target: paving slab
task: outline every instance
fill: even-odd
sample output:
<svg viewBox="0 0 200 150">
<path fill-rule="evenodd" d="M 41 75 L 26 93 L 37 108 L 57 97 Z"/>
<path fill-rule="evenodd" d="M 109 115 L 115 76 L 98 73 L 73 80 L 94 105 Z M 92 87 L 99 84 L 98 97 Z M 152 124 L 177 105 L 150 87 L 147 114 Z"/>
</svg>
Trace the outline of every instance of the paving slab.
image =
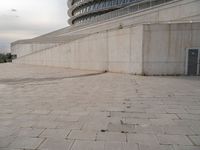
<svg viewBox="0 0 200 150">
<path fill-rule="evenodd" d="M 35 138 L 39 136 L 45 129 L 41 129 L 31 128 L 21 128 L 18 130 L 19 131 L 15 133 L 14 136 L 21 137 L 35 137 Z"/>
<path fill-rule="evenodd" d="M 76 140 L 71 149 L 72 150 L 104 150 L 104 142 L 100 141 L 84 141 Z"/>
<path fill-rule="evenodd" d="M 9 137 L 0 137 L 0 149 L 2 149 L 8 147 L 15 139 L 15 137 L 11 136 L 7 136 Z"/>
<path fill-rule="evenodd" d="M 163 128 L 165 129 L 163 129 L 165 134 L 174 135 L 195 135 L 195 133 L 191 128 L 187 127 L 173 126 L 164 126 Z"/>
<path fill-rule="evenodd" d="M 170 145 L 168 144 L 172 145 L 174 144 L 177 145 L 193 145 L 192 143 L 186 136 L 182 135 L 157 135 L 159 142 L 161 145 Z"/>
<path fill-rule="evenodd" d="M 199 150 L 200 148 L 200 146 L 186 146 L 174 145 L 174 149 L 177 150 Z"/>
<path fill-rule="evenodd" d="M 71 146 L 72 146 L 74 141 L 73 141 L 62 139 L 57 138 L 57 139 L 48 138 L 48 139 L 43 142 L 38 149 L 41 150 L 70 150 Z"/>
<path fill-rule="evenodd" d="M 106 141 L 104 144 L 104 150 L 139 150 L 139 148 L 137 144 L 126 142 L 112 142 Z"/>
<path fill-rule="evenodd" d="M 128 142 L 140 144 L 153 145 L 157 145 L 155 146 L 159 145 L 158 141 L 155 135 L 149 134 L 128 134 L 127 137 Z"/>
<path fill-rule="evenodd" d="M 11 148 L 26 149 L 35 149 L 39 147 L 40 145 L 44 140 L 45 139 L 39 138 L 33 138 L 23 137 L 19 137 L 15 139 L 9 146 Z"/>
<path fill-rule="evenodd" d="M 193 141 L 195 145 L 200 146 L 200 136 L 189 136 L 192 141 L 192 143 Z"/>
<path fill-rule="evenodd" d="M 71 139 L 76 140 L 74 139 L 85 140 L 95 140 L 96 138 L 97 133 L 94 131 L 80 130 L 72 130 L 68 136 L 67 139 Z"/>
<path fill-rule="evenodd" d="M 113 141 L 124 142 L 128 141 L 126 139 L 126 134 L 125 133 L 117 132 L 99 132 L 97 135 L 97 140 L 104 141 Z"/>
<path fill-rule="evenodd" d="M 59 138 L 63 138 L 63 139 L 67 138 L 67 136 L 70 132 L 70 130 L 60 129 L 46 129 L 40 136 L 40 137 L 53 138 L 58 139 Z"/>
<path fill-rule="evenodd" d="M 143 144 L 139 144 L 139 149 L 142 150 L 174 150 L 172 146 L 170 145 L 145 145 L 145 143 Z"/>
</svg>

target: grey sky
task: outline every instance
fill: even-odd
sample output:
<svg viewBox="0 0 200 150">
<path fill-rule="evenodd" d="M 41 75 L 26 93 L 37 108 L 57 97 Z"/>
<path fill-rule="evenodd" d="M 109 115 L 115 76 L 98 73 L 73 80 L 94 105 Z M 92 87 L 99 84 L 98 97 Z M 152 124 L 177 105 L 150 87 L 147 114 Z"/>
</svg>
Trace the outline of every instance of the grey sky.
<svg viewBox="0 0 200 150">
<path fill-rule="evenodd" d="M 0 6 L 0 52 L 7 50 L 9 50 L 10 45 L 10 41 L 11 42 L 21 39 L 32 38 L 39 35 L 61 28 L 68 26 L 67 21 L 68 18 L 67 13 L 67 6 L 66 1 L 68 0 L 2 0 Z"/>
</svg>

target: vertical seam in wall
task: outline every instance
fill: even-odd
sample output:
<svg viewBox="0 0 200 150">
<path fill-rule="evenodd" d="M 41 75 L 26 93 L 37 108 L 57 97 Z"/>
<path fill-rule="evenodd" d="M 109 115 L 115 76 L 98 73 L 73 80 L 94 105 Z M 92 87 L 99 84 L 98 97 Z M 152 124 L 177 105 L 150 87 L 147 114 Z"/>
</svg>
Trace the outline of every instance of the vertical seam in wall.
<svg viewBox="0 0 200 150">
<path fill-rule="evenodd" d="M 110 64 L 109 59 L 109 54 L 108 41 L 109 43 L 108 34 L 108 30 L 106 30 L 105 34 L 106 32 L 106 47 L 107 55 L 106 62 L 105 62 L 107 66 L 106 67 L 108 72 L 109 70 L 109 62 Z"/>
<path fill-rule="evenodd" d="M 167 62 L 169 62 L 170 55 L 171 47 L 171 33 L 172 27 L 170 23 L 168 26 L 169 27 L 167 27 L 169 32 L 168 33 L 168 51 Z"/>
<path fill-rule="evenodd" d="M 144 75 L 144 26 L 146 25 L 142 25 L 142 40 L 141 38 L 142 42 L 142 63 L 141 68 L 142 66 L 141 71 L 141 75 Z"/>
<path fill-rule="evenodd" d="M 165 61 L 167 61 L 164 63 L 169 63 L 170 62 L 171 50 L 171 41 L 172 29 L 172 25 L 170 24 L 167 25 L 168 34 L 168 38 L 167 51 L 167 57 Z M 175 68 L 177 68 L 177 63 L 173 65 L 175 65 Z M 168 66 L 166 70 L 167 70 L 167 73 L 169 71 Z M 177 71 L 171 71 L 175 73 Z"/>
<path fill-rule="evenodd" d="M 133 31 L 132 27 L 128 28 L 130 29 L 130 39 L 129 37 L 130 43 L 129 56 L 129 73 L 133 73 L 131 72 L 132 64 L 132 40 L 133 34 L 132 36 L 133 32 L 132 29 Z"/>
<path fill-rule="evenodd" d="M 191 22 L 191 36 L 190 43 L 190 47 L 193 46 L 192 42 L 193 44 L 193 24 Z"/>
</svg>

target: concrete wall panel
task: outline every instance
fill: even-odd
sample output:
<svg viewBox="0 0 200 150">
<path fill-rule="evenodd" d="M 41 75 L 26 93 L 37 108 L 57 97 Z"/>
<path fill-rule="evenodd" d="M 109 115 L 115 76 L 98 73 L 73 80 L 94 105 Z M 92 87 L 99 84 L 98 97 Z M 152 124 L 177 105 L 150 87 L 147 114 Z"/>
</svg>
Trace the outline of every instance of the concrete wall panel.
<svg viewBox="0 0 200 150">
<path fill-rule="evenodd" d="M 108 39 L 109 63 L 109 70 L 116 72 L 129 72 L 130 55 L 131 47 L 130 48 L 131 44 L 130 41 L 131 37 L 130 32 L 131 29 L 129 28 L 125 28 L 127 29 L 121 29 L 109 32 L 108 35 Z"/>
<path fill-rule="evenodd" d="M 176 24 L 154 25 L 145 25 L 144 30 L 144 42 L 143 40 L 144 46 L 144 74 L 153 75 L 168 75 L 183 74 L 185 73 L 186 55 L 186 49 L 189 48 L 196 47 L 200 47 L 200 34 L 198 34 L 200 30 L 199 26 L 194 24 L 190 24 L 189 23 L 185 24 Z"/>
<path fill-rule="evenodd" d="M 18 57 L 21 57 L 35 52 L 46 49 L 58 46 L 61 44 L 59 43 L 30 43 L 28 44 L 17 44 L 11 47 L 12 52 L 13 54 L 17 54 Z"/>
<path fill-rule="evenodd" d="M 143 27 L 141 24 L 140 26 L 134 27 L 132 27 L 130 33 L 131 31 L 131 37 L 130 41 L 131 43 L 130 60 L 130 73 L 135 74 L 142 74 L 143 72 L 143 42 Z"/>
<path fill-rule="evenodd" d="M 131 27 L 120 29 L 103 32 L 90 35 L 87 37 L 83 38 L 61 45 L 55 47 L 30 54 L 23 57 L 18 58 L 15 62 L 19 62 L 27 64 L 33 64 L 51 66 L 59 66 L 78 69 L 97 70 L 108 70 L 114 72 L 132 73 L 137 74 L 141 74 L 142 69 L 141 68 L 142 56 L 141 58 L 142 50 L 142 30 L 143 32 L 142 26 L 138 27 Z"/>
</svg>

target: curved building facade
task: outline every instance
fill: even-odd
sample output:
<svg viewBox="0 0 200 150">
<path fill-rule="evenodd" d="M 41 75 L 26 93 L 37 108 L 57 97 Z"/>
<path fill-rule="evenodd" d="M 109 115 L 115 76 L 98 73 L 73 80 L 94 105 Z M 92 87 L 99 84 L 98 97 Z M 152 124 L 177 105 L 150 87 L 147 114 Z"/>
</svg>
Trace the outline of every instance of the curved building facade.
<svg viewBox="0 0 200 150">
<path fill-rule="evenodd" d="M 96 17 L 115 10 L 125 7 L 133 3 L 144 1 L 145 0 L 68 0 L 68 8 L 69 6 L 68 15 L 70 16 L 69 23 L 70 25 L 74 25 L 83 24 L 87 22 L 89 22 Z"/>
</svg>

